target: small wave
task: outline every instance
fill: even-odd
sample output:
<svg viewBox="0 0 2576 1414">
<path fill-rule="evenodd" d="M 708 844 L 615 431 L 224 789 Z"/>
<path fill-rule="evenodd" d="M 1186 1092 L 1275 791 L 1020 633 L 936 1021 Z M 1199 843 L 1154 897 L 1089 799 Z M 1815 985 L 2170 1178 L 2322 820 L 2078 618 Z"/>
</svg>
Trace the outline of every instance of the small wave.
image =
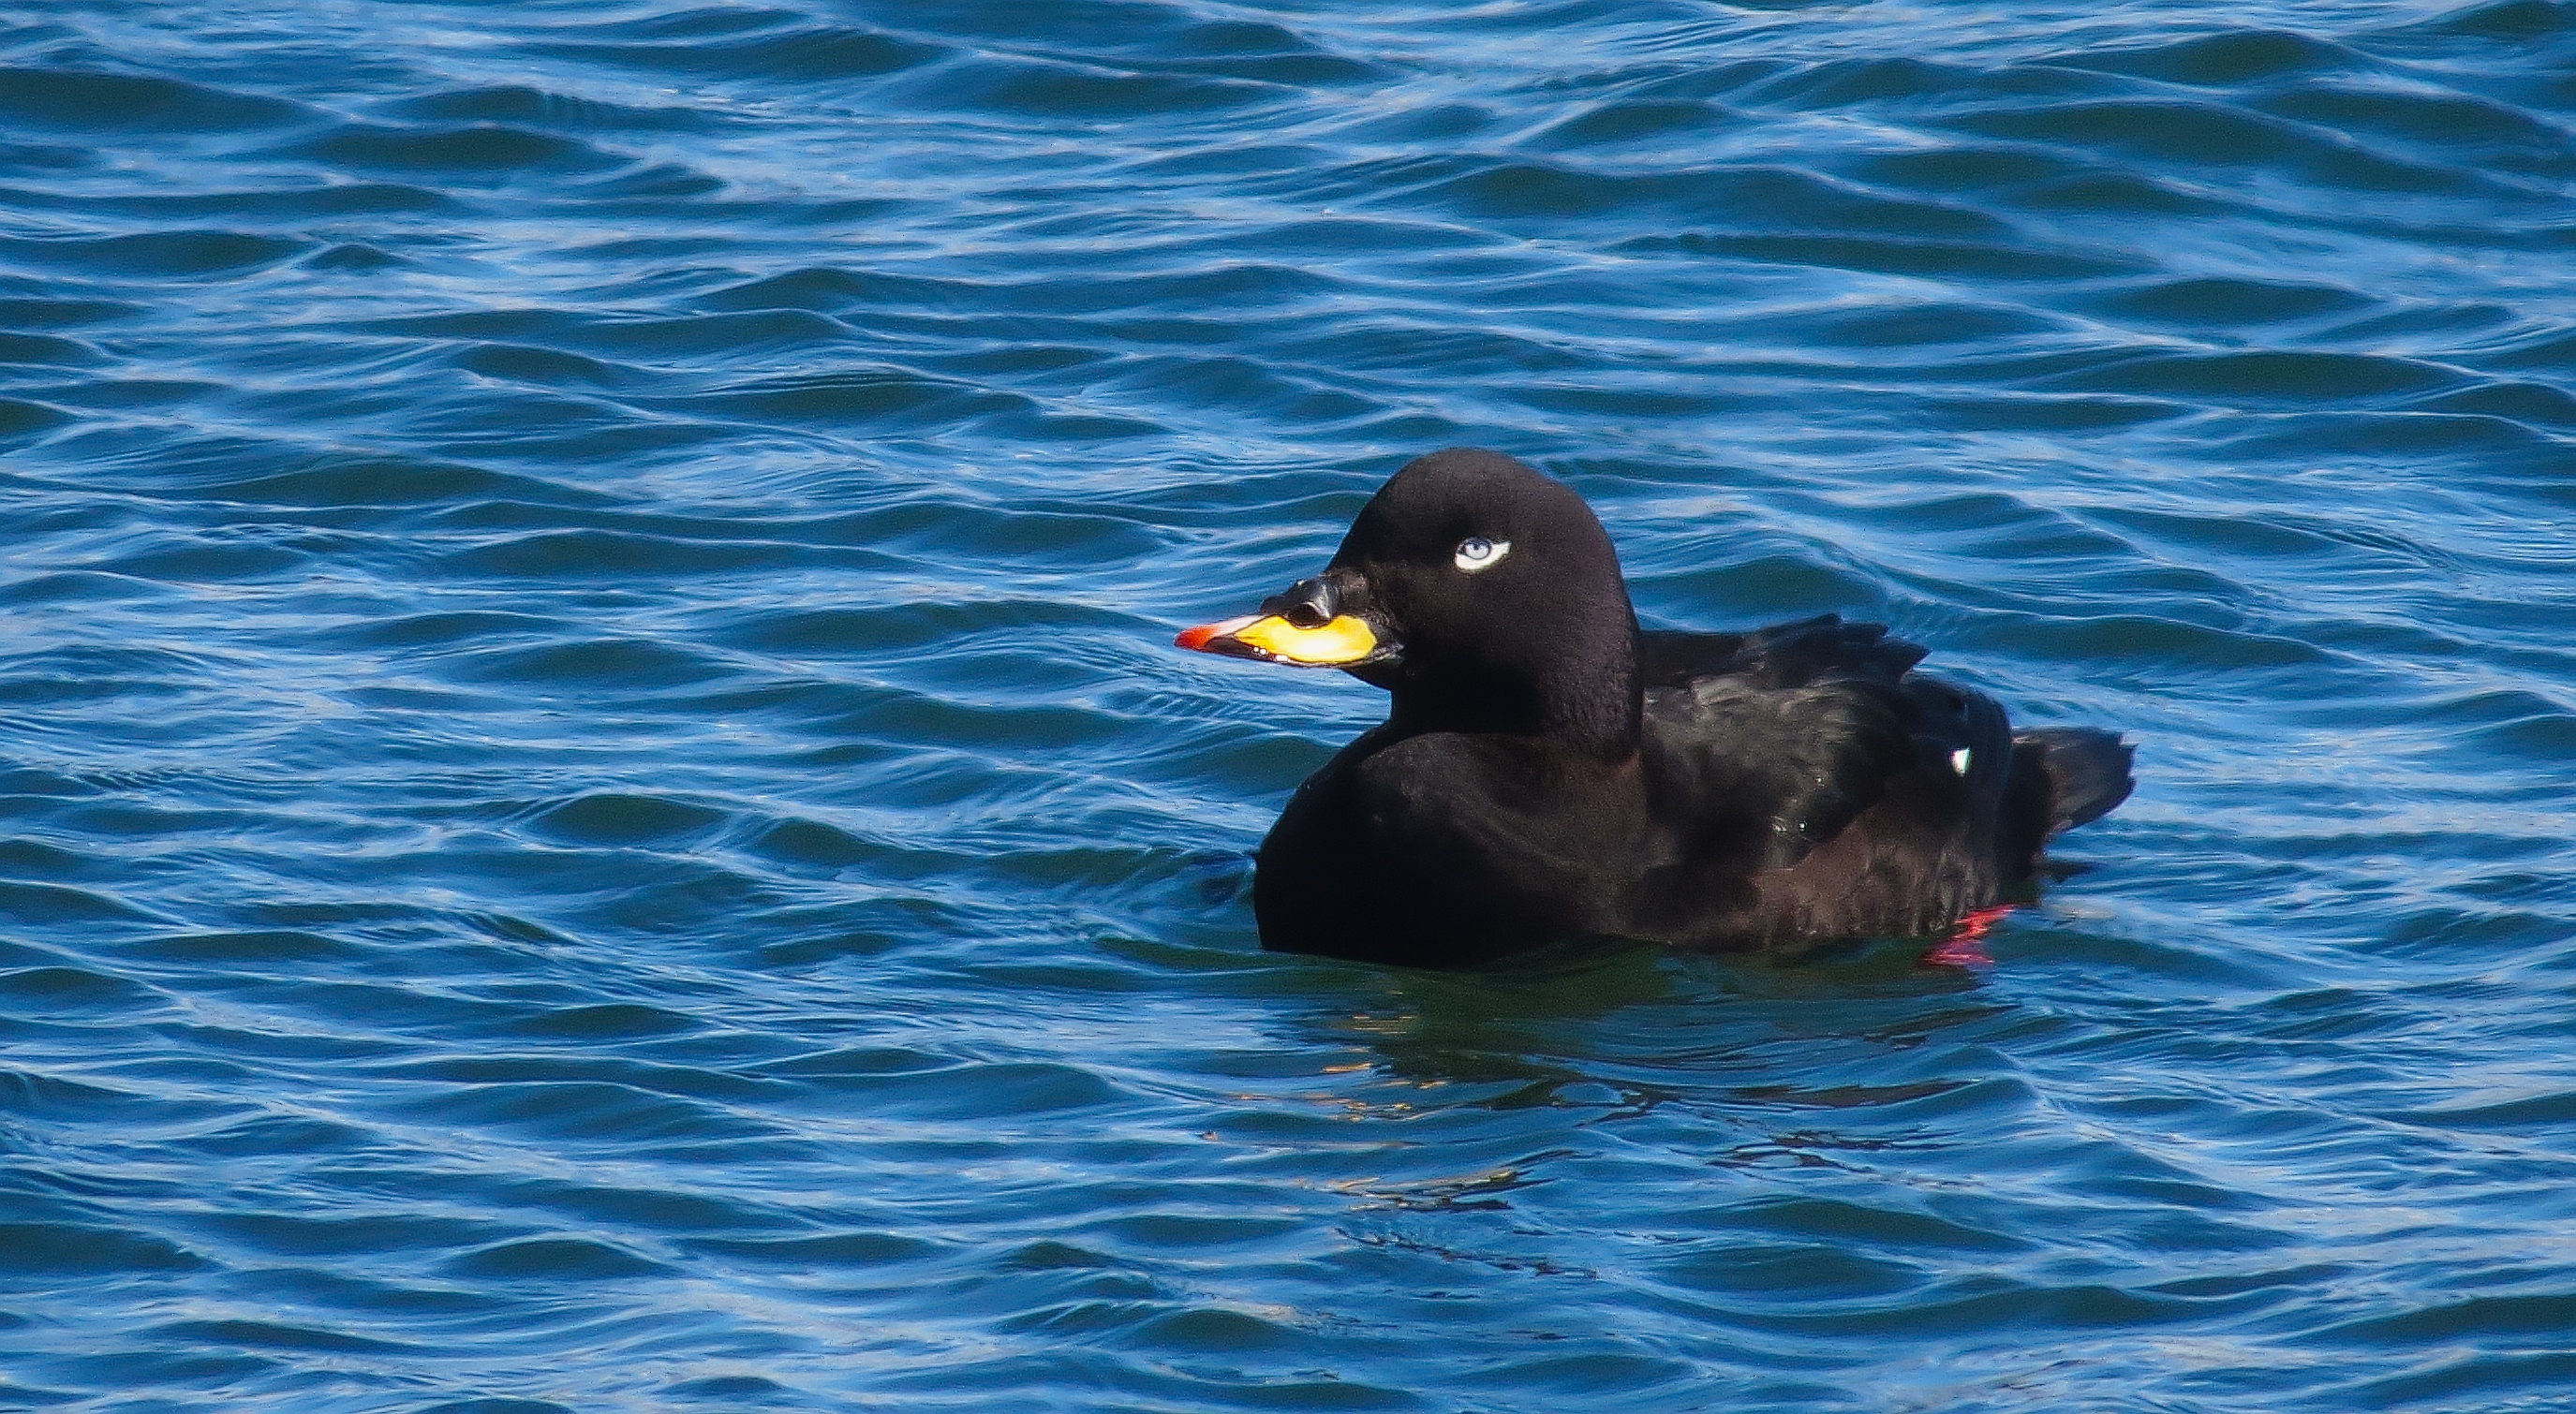
<svg viewBox="0 0 2576 1414">
<path fill-rule="evenodd" d="M 42 266 L 59 266 L 102 274 L 152 280 L 229 275 L 283 262 L 310 249 L 308 241 L 215 228 L 113 236 L 36 238 L 0 237 L 0 258 Z"/>
<path fill-rule="evenodd" d="M 401 172 L 438 172 L 448 182 L 478 174 L 569 173 L 600 170 L 622 160 L 585 142 L 500 124 L 486 124 L 457 128 L 408 128 L 353 124 L 279 152 L 280 156 L 297 158 L 336 168 Z"/>
<path fill-rule="evenodd" d="M 809 82 L 877 78 L 940 58 L 942 49 L 873 29 L 816 23 L 795 11 L 745 9 L 729 11 L 699 11 L 596 26 L 560 28 L 552 37 L 525 42 L 527 52 L 578 63 L 614 65 L 732 79 Z"/>
<path fill-rule="evenodd" d="M 315 113 L 290 101 L 157 75 L 87 71 L 48 66 L 0 66 L 0 122 L 9 126 L 108 133 L 141 129 L 193 134 L 215 131 L 255 131 L 311 122 Z"/>
</svg>

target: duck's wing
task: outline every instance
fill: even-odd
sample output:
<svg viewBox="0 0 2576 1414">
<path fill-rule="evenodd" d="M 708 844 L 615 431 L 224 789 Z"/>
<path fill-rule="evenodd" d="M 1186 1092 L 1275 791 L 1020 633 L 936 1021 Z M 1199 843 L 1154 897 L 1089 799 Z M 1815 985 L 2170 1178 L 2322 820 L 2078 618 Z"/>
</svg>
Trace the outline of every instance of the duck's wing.
<svg viewBox="0 0 2576 1414">
<path fill-rule="evenodd" d="M 1666 635 L 1641 662 L 1663 671 L 1646 693 L 1646 769 L 1654 817 L 1673 831 L 1676 855 L 1708 868 L 1756 871 L 1791 867 L 1905 782 L 1916 806 L 1990 821 L 2012 772 L 2013 739 L 2002 707 L 1983 694 L 1909 672 L 1924 650 L 1886 635 L 1885 627 L 1828 616 L 1742 635 L 1730 652 L 1717 647 L 1722 635 Z"/>
<path fill-rule="evenodd" d="M 1731 875 L 1790 867 L 1880 799 L 1890 778 L 1914 768 L 1918 756 L 1896 695 L 1871 682 L 1833 682 L 1783 689 L 1735 675 L 1716 675 L 1647 695 L 1643 752 L 1652 817 L 1671 833 L 1671 858 Z"/>
<path fill-rule="evenodd" d="M 1650 630 L 1640 632 L 1638 657 L 1643 685 L 1649 689 L 1685 687 L 1695 679 L 1730 676 L 1780 688 L 1797 687 L 1828 678 L 1855 677 L 1896 681 L 1925 656 L 1926 649 L 1889 635 L 1885 624 L 1846 621 L 1833 613 L 1740 634 Z"/>
</svg>

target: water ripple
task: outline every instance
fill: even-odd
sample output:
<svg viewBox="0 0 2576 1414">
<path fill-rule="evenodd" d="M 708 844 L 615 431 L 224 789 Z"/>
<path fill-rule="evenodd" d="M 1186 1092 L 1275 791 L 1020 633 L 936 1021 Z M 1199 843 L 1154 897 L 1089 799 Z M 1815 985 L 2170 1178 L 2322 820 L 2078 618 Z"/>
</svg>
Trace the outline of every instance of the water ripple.
<svg viewBox="0 0 2576 1414">
<path fill-rule="evenodd" d="M 2576 10 L 2542 2 L 2025 12 L 1556 3 L 1359 13 L 1142 3 L 567 4 L 165 12 L 86 1 L 0 24 L 0 605 L 0 1403 L 442 1410 L 652 1407 L 2540 1409 L 2569 1385 L 2571 1096 L 2571 480 Z M 1410 453 L 1495 444 L 1568 476 L 1611 523 L 1648 620 L 1713 627 L 1829 610 L 1884 619 L 2033 722 L 2113 722 L 2143 743 L 2138 797 L 2066 845 L 2069 877 L 1990 937 L 1991 969 L 1936 968 L 1883 944 L 1789 968 L 1575 946 L 1462 977 L 1263 956 L 1253 948 L 1247 855 L 1287 791 L 1378 710 L 1365 688 L 1170 653 L 1169 634 L 1312 572 L 1378 479 Z"/>
</svg>

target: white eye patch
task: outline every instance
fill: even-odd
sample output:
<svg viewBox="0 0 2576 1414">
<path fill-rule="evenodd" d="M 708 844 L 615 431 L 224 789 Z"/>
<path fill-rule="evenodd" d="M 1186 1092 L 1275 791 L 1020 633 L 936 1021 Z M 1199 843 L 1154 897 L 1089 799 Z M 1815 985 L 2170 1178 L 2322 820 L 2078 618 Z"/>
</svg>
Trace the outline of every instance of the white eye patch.
<svg viewBox="0 0 2576 1414">
<path fill-rule="evenodd" d="M 1511 550 L 1511 542 L 1494 540 L 1481 536 L 1471 536 L 1459 543 L 1452 560 L 1461 572 L 1474 573 L 1484 570 L 1501 561 Z"/>
</svg>

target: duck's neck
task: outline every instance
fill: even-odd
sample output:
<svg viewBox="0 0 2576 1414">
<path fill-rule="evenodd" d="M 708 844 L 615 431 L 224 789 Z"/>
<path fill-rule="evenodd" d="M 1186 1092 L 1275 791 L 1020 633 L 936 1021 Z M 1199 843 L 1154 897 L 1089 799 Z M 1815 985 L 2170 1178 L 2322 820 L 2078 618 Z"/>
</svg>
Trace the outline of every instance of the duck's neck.
<svg viewBox="0 0 2576 1414">
<path fill-rule="evenodd" d="M 1637 667 L 1636 630 L 1631 618 L 1624 633 L 1598 635 L 1598 652 L 1554 656 L 1535 669 L 1512 664 L 1416 664 L 1381 684 L 1391 691 L 1389 726 L 1398 738 L 1435 731 L 1529 737 L 1609 763 L 1624 760 L 1639 749 L 1643 688 Z"/>
</svg>

